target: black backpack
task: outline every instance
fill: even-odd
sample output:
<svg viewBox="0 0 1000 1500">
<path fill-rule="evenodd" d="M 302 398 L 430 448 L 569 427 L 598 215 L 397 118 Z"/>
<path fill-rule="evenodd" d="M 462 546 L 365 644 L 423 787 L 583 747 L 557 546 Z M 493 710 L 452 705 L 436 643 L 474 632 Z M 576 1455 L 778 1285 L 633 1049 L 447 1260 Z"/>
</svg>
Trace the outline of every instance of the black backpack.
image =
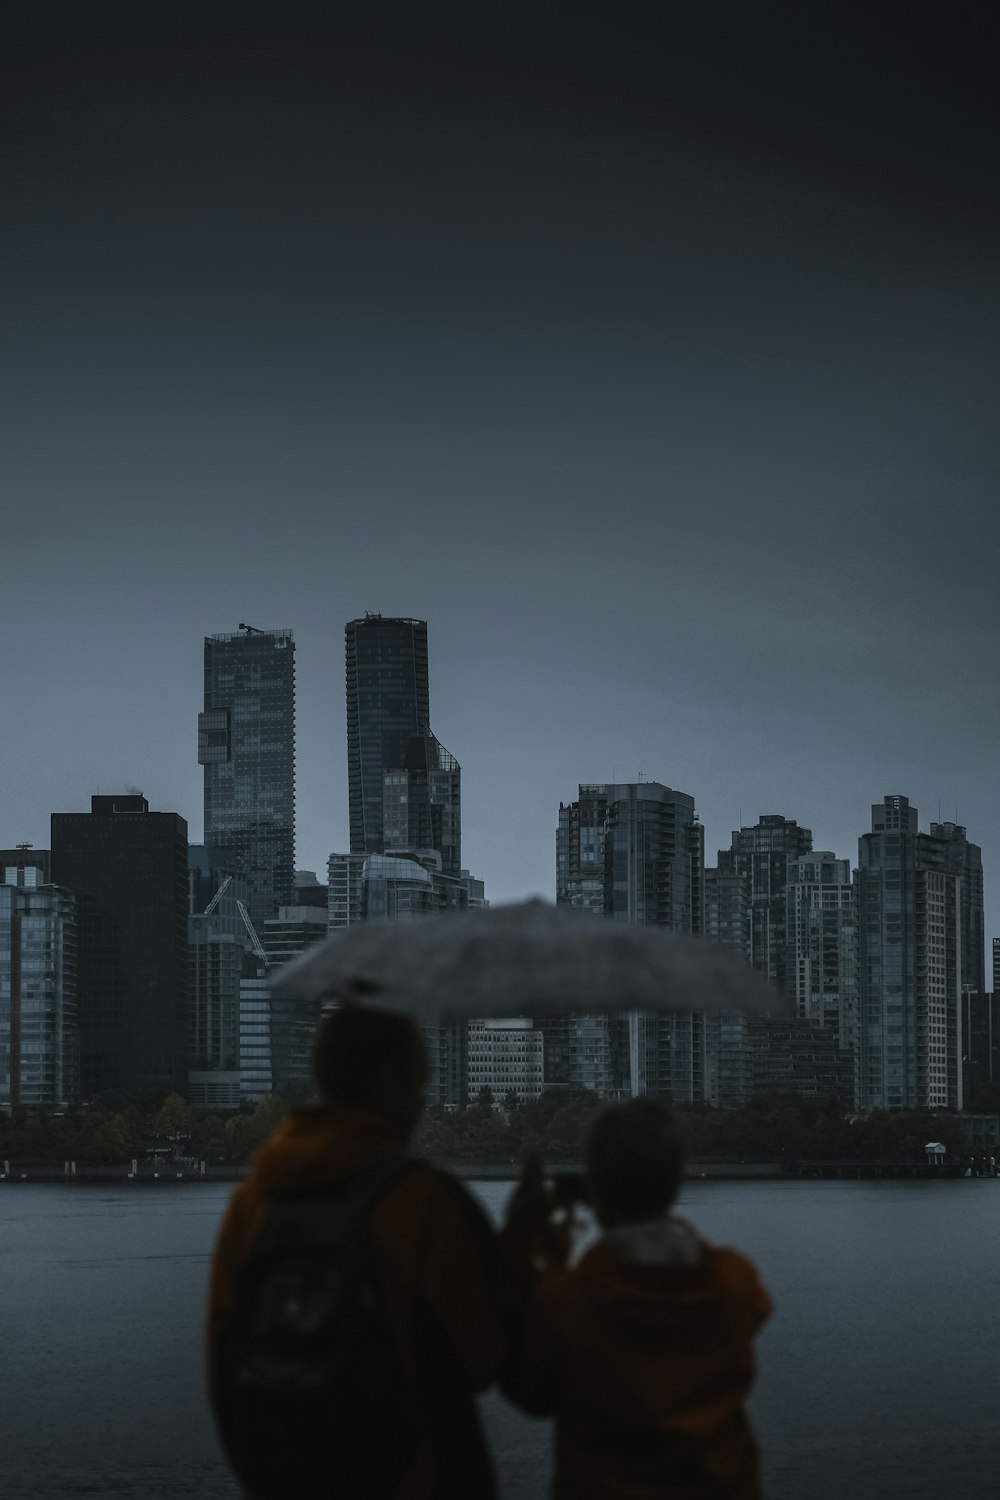
<svg viewBox="0 0 1000 1500">
<path fill-rule="evenodd" d="M 376 1200 L 413 1162 L 398 1157 L 382 1160 L 331 1189 L 303 1196 L 276 1199 L 240 1270 L 234 1304 L 220 1345 L 218 1371 L 219 1427 L 230 1460 L 241 1482 L 260 1500 L 372 1500 L 391 1495 L 413 1453 L 419 1430 L 415 1393 L 403 1366 L 378 1283 L 367 1219 Z"/>
</svg>

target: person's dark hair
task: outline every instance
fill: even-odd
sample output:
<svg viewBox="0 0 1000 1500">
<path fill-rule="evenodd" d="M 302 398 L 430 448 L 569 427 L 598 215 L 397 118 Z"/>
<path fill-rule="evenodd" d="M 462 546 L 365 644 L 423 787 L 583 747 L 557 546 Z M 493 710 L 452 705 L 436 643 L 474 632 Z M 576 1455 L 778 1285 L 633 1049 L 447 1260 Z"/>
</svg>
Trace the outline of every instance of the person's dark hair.
<svg viewBox="0 0 1000 1500">
<path fill-rule="evenodd" d="M 324 1103 L 366 1103 L 374 1096 L 382 1070 L 388 1065 L 404 1072 L 425 1056 L 424 1041 L 419 1028 L 410 1017 L 398 1013 L 352 1004 L 343 1006 L 324 1019 L 318 1028 L 313 1049 L 314 1074 L 321 1099 Z"/>
<path fill-rule="evenodd" d="M 623 1221 L 639 1222 L 657 1217 L 673 1203 L 681 1184 L 685 1152 L 680 1128 L 674 1113 L 665 1105 L 653 1099 L 641 1098 L 609 1107 L 596 1118 L 587 1136 L 585 1154 L 587 1176 L 602 1205 Z"/>
</svg>

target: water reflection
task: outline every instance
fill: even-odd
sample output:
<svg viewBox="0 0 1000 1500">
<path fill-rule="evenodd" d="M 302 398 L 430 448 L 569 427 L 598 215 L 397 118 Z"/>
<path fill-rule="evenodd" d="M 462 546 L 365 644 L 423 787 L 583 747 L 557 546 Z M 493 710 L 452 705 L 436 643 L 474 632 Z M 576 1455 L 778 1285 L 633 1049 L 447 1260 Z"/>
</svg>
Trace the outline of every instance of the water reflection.
<svg viewBox="0 0 1000 1500">
<path fill-rule="evenodd" d="M 996 1414 L 1000 1372 L 995 1323 L 1000 1287 L 1000 1179 L 938 1183 L 693 1183 L 679 1205 L 712 1240 L 735 1244 L 753 1257 L 776 1300 L 775 1316 L 760 1338 L 760 1379 L 752 1408 L 764 1455 L 768 1500 L 874 1500 L 902 1494 L 909 1500 L 937 1500 L 953 1491 L 967 1500 L 993 1500 L 1000 1449 Z M 234 1491 L 216 1447 L 202 1395 L 201 1347 L 204 1286 L 212 1240 L 228 1190 L 210 1185 L 117 1190 L 11 1184 L 0 1187 L 0 1329 L 6 1372 L 0 1415 L 6 1500 L 53 1500 L 85 1494 L 95 1500 L 233 1499 Z M 492 1395 L 485 1402 L 505 1500 L 541 1500 L 547 1490 L 548 1424 L 524 1417 Z M 498 1213 L 510 1187 L 492 1182 L 477 1188 L 490 1210 Z"/>
</svg>

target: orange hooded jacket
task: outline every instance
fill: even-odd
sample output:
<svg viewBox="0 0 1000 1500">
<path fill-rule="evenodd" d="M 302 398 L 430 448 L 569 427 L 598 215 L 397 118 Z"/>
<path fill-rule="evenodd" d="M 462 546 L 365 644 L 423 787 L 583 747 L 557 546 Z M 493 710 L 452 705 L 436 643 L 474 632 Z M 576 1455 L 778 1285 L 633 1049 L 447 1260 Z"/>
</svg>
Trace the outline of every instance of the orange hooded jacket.
<svg viewBox="0 0 1000 1500">
<path fill-rule="evenodd" d="M 509 1394 L 529 1411 L 557 1416 L 557 1464 L 554 1500 L 760 1500 L 759 1454 L 744 1406 L 756 1372 L 752 1338 L 771 1310 L 770 1300 L 750 1262 L 737 1252 L 708 1245 L 683 1220 L 672 1218 L 608 1231 L 575 1266 L 529 1276 L 522 1323 L 522 1362 L 519 1376 L 507 1385 Z"/>
<path fill-rule="evenodd" d="M 492 1233 L 481 1211 L 455 1180 L 421 1161 L 392 1183 L 372 1207 L 369 1224 L 386 1309 L 398 1341 L 401 1356 L 423 1399 L 423 1438 L 393 1500 L 463 1500 L 494 1495 L 493 1477 L 472 1398 L 497 1378 L 508 1351 L 505 1295 Z M 208 1333 L 209 1386 L 215 1406 L 216 1356 L 234 1298 L 239 1268 L 274 1198 L 331 1186 L 382 1158 L 403 1152 L 403 1141 L 388 1119 L 359 1107 L 342 1105 L 290 1111 L 255 1157 L 248 1178 L 234 1191 L 219 1233 L 211 1275 Z M 336 1455 L 331 1453 L 331 1500 L 336 1496 Z"/>
</svg>

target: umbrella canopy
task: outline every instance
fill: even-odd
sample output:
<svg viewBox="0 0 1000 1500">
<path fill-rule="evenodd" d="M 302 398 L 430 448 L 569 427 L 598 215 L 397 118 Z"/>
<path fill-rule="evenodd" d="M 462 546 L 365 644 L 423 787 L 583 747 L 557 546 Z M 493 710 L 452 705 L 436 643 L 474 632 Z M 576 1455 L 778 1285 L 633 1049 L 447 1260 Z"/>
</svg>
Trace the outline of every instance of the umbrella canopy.
<svg viewBox="0 0 1000 1500">
<path fill-rule="evenodd" d="M 313 998 L 327 995 L 345 1000 L 361 1000 L 408 1013 L 431 1025 L 479 1017 L 547 1017 L 571 1012 L 736 1010 L 761 1014 L 788 1010 L 782 992 L 737 956 L 703 938 L 683 937 L 659 928 L 638 926 L 536 900 L 521 904 L 450 913 L 413 920 L 361 923 L 331 938 L 280 971 L 271 985 L 276 993 Z"/>
</svg>

